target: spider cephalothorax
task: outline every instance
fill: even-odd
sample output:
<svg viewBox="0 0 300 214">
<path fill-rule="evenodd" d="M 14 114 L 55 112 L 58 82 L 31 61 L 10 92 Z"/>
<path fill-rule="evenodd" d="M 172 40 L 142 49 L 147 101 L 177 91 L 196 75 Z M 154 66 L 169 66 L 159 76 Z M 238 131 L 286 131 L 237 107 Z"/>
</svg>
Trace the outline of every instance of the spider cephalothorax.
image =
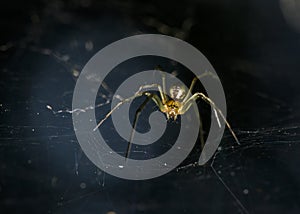
<svg viewBox="0 0 300 214">
<path fill-rule="evenodd" d="M 167 119 L 171 119 L 176 120 L 178 115 L 180 114 L 180 110 L 181 104 L 179 101 L 174 100 L 170 99 L 172 100 L 168 100 L 164 106 L 165 106 L 165 107 L 162 112 L 166 114 L 167 118 Z"/>
<path fill-rule="evenodd" d="M 138 119 L 141 112 L 148 102 L 151 100 L 157 105 L 160 111 L 166 114 L 167 119 L 171 119 L 176 120 L 178 115 L 182 115 L 186 113 L 190 108 L 192 106 L 193 102 L 200 98 L 210 105 L 214 111 L 216 117 L 219 122 L 219 114 L 229 129 L 235 139 L 237 143 L 239 143 L 237 138 L 226 119 L 222 112 L 215 104 L 211 99 L 201 92 L 191 93 L 197 80 L 207 75 L 212 75 L 210 72 L 206 72 L 199 76 L 194 78 L 191 84 L 189 90 L 188 94 L 182 86 L 175 85 L 170 88 L 170 100 L 168 97 L 166 91 L 165 77 L 162 71 L 162 87 L 160 84 L 156 84 L 146 85 L 140 86 L 139 90 L 132 96 L 121 101 L 102 119 L 94 129 L 95 132 L 98 128 L 119 106 L 136 98 L 142 96 L 146 96 L 146 99 L 141 105 L 136 112 L 133 124 L 133 127 L 125 156 L 125 158 L 128 158 Z M 158 88 L 159 96 L 157 94 L 142 90 L 149 89 L 154 88 L 154 87 Z M 204 143 L 202 134 L 201 127 L 200 128 L 200 136 L 201 144 L 203 147 Z M 220 128 L 221 126 L 220 122 L 219 124 Z"/>
</svg>

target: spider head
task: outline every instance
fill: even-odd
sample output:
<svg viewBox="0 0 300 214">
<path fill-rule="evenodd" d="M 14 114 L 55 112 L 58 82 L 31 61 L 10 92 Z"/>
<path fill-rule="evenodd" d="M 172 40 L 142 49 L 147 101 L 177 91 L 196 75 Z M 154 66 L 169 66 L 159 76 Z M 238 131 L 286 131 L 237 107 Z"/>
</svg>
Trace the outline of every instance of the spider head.
<svg viewBox="0 0 300 214">
<path fill-rule="evenodd" d="M 181 86 L 175 85 L 171 87 L 170 90 L 170 95 L 173 100 L 181 100 L 185 97 L 186 93 L 186 92 L 183 86 Z"/>
<path fill-rule="evenodd" d="M 173 100 L 169 100 L 166 104 L 166 109 L 165 114 L 166 112 L 167 119 L 171 119 L 176 120 L 179 113 L 180 102 Z"/>
</svg>

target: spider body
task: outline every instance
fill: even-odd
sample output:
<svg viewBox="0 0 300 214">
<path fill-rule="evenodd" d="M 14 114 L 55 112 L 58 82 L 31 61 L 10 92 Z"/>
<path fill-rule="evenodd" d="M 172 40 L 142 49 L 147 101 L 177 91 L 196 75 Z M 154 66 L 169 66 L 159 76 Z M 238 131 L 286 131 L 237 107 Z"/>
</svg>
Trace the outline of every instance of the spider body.
<svg viewBox="0 0 300 214">
<path fill-rule="evenodd" d="M 164 108 L 160 110 L 162 111 L 162 112 L 166 114 L 168 120 L 171 119 L 176 120 L 178 115 L 180 115 L 181 114 L 180 109 L 182 105 L 181 102 L 171 99 L 167 101 L 165 105 L 164 103 Z"/>
<path fill-rule="evenodd" d="M 186 95 L 186 93 L 184 87 L 176 85 L 173 85 L 170 89 L 169 91 L 170 93 L 171 98 L 174 100 L 181 101 Z"/>
<path fill-rule="evenodd" d="M 130 140 L 128 143 L 127 150 L 125 156 L 126 160 L 129 156 L 130 150 L 136 127 L 138 119 L 142 111 L 148 102 L 152 100 L 158 107 L 161 112 L 166 114 L 167 120 L 172 119 L 175 121 L 179 115 L 183 115 L 189 110 L 193 103 L 193 102 L 200 98 L 210 105 L 212 109 L 220 127 L 222 126 L 219 120 L 219 115 L 221 116 L 234 138 L 237 143 L 239 144 L 238 140 L 222 112 L 215 104 L 211 99 L 204 94 L 199 92 L 192 94 L 192 91 L 197 80 L 205 76 L 214 74 L 206 72 L 199 76 L 194 78 L 190 86 L 189 90 L 189 94 L 186 93 L 183 87 L 176 85 L 172 86 L 169 91 L 170 99 L 167 95 L 165 85 L 165 76 L 162 71 L 162 86 L 158 84 L 145 85 L 141 86 L 137 92 L 132 96 L 121 101 L 115 106 L 106 115 L 98 124 L 94 129 L 94 131 L 98 129 L 101 124 L 121 105 L 134 99 L 141 96 L 146 96 L 146 99 L 137 110 L 134 118 L 132 131 L 130 136 Z M 203 135 L 202 124 L 199 116 L 200 124 L 200 139 L 202 147 L 204 146 L 204 142 Z M 143 90 L 157 87 L 160 96 L 154 93 L 149 92 Z"/>
</svg>

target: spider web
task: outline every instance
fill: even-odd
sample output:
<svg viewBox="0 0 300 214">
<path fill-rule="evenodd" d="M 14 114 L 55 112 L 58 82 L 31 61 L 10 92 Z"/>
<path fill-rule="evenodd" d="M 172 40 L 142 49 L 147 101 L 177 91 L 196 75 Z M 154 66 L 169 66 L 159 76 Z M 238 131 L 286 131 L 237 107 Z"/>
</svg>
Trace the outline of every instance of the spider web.
<svg viewBox="0 0 300 214">
<path fill-rule="evenodd" d="M 299 138 L 300 129 L 298 72 L 300 67 L 295 56 L 299 56 L 299 35 L 292 31 L 281 18 L 277 3 L 241 3 L 235 0 L 228 3 L 187 1 L 184 5 L 167 2 L 158 4 L 154 2 L 122 1 L 100 2 L 85 0 L 79 0 L 32 3 L 26 5 L 17 18 L 16 14 L 3 13 L 3 23 L 8 29 L 2 36 L 0 47 L 2 76 L 0 109 L 1 117 L 0 134 L 0 202 L 3 212 L 13 211 L 14 206 L 17 212 L 34 209 L 40 213 L 162 213 L 221 213 L 299 213 L 299 200 L 300 174 L 298 167 L 300 151 Z M 199 48 L 215 67 L 223 84 L 227 99 L 228 118 L 242 145 L 236 145 L 228 129 L 224 134 L 220 147 L 207 165 L 199 167 L 196 163 L 201 151 L 197 146 L 183 163 L 167 175 L 147 181 L 127 181 L 110 176 L 92 164 L 82 151 L 75 137 L 72 122 L 72 114 L 83 114 L 87 111 L 95 111 L 94 107 L 88 106 L 83 109 L 72 109 L 71 105 L 74 86 L 84 64 L 100 49 L 114 41 L 137 33 L 161 33 L 184 39 Z M 123 76 L 113 76 L 102 85 L 96 104 L 96 112 L 101 115 L 109 110 L 114 88 Z M 189 84 L 191 78 L 173 63 L 150 59 L 149 66 L 160 64 Z M 205 122 L 210 117 L 205 115 L 210 109 L 199 103 Z M 142 153 L 145 157 L 149 155 L 139 148 L 134 147 L 132 153 Z M 14 11 L 23 7 L 10 4 L 7 11 Z M 143 122 L 147 120 L 147 114 L 138 125 L 142 129 L 147 129 Z M 272 12 L 267 16 L 260 8 L 269 8 Z M 173 145 L 167 142 L 158 146 L 162 149 Z M 248 18 L 250 12 L 257 12 L 257 18 Z M 157 110 L 150 105 L 144 112 Z M 106 125 L 107 130 L 113 132 L 113 126 Z M 124 79 L 130 72 L 125 73 Z"/>
</svg>

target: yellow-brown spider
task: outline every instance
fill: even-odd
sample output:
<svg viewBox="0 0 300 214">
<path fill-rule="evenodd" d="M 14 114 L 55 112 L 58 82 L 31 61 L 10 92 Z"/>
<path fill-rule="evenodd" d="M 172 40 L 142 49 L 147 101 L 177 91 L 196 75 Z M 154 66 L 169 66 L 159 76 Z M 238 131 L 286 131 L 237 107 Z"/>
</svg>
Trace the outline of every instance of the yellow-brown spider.
<svg viewBox="0 0 300 214">
<path fill-rule="evenodd" d="M 172 86 L 169 91 L 170 97 L 169 99 L 167 95 L 166 90 L 165 76 L 162 71 L 162 86 L 158 84 L 153 84 L 140 86 L 137 92 L 132 96 L 124 99 L 115 105 L 97 125 L 94 129 L 95 132 L 101 125 L 119 106 L 136 98 L 142 96 L 147 96 L 146 100 L 142 103 L 136 112 L 130 137 L 130 141 L 128 143 L 127 150 L 125 156 L 126 160 L 129 156 L 130 150 L 136 127 L 138 119 L 142 110 L 150 100 L 154 101 L 154 102 L 158 107 L 161 112 L 165 113 L 168 120 L 171 119 L 176 120 L 178 115 L 182 115 L 186 113 L 190 108 L 192 106 L 193 102 L 200 98 L 210 105 L 218 122 L 219 128 L 221 126 L 218 114 L 223 120 L 230 131 L 236 142 L 239 144 L 239 142 L 234 132 L 222 112 L 215 104 L 211 99 L 201 92 L 191 93 L 197 80 L 205 76 L 210 75 L 214 77 L 212 73 L 208 72 L 203 73 L 202 75 L 198 76 L 193 79 L 189 89 L 190 93 L 186 93 L 184 87 L 176 85 Z M 200 135 L 201 145 L 203 148 L 204 144 L 202 130 L 202 124 L 200 119 Z M 146 91 L 143 90 L 147 89 L 151 89 L 152 88 L 157 88 L 159 92 L 160 98 L 157 94 Z"/>
</svg>

